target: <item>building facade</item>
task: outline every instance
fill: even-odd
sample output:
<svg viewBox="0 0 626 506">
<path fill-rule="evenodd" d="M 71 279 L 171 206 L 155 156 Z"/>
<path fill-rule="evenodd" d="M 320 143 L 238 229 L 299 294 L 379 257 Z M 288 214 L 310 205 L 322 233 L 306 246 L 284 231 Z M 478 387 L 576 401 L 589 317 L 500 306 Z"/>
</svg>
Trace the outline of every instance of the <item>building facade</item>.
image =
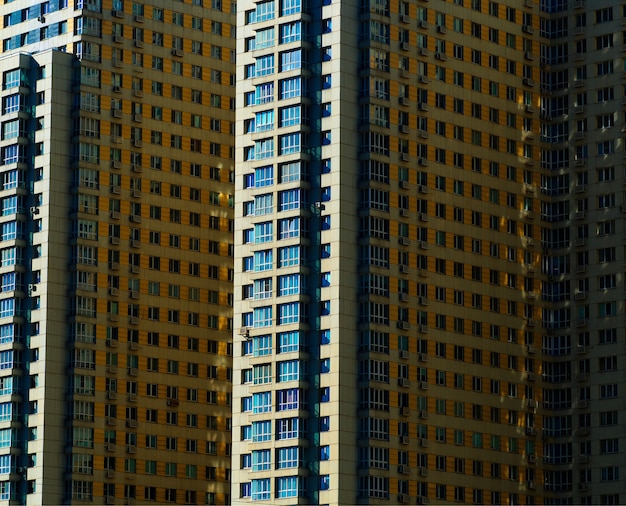
<svg viewBox="0 0 626 506">
<path fill-rule="evenodd" d="M 619 478 L 624 442 L 618 420 L 626 415 L 619 396 L 624 387 L 624 209 L 624 43 L 625 4 L 611 1 L 336 1 L 269 0 L 256 2 L 238 12 L 236 161 L 235 310 L 233 417 L 233 500 L 293 504 L 417 503 L 534 504 L 617 504 L 626 500 L 624 484 Z"/>
<path fill-rule="evenodd" d="M 1 40 L 0 71 L 2 75 L 0 160 L 2 216 L 1 225 L 0 356 L 0 502 L 19 504 L 108 504 L 157 503 L 220 504 L 229 503 L 231 389 L 233 164 L 234 78 L 234 3 L 218 0 L 168 3 L 131 1 L 30 2 L 18 0 L 0 5 Z"/>
</svg>

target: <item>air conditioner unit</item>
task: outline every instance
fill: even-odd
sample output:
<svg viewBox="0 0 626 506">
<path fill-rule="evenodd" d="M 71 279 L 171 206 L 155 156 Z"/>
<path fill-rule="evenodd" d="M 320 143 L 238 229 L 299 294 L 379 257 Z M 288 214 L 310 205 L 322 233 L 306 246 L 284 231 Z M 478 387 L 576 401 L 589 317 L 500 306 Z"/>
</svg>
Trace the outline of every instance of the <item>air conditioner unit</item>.
<svg viewBox="0 0 626 506">
<path fill-rule="evenodd" d="M 404 504 L 410 503 L 409 502 L 409 495 L 407 494 L 399 494 L 397 498 L 399 503 Z"/>
<path fill-rule="evenodd" d="M 119 86 L 113 86 L 112 91 L 113 89 L 113 92 L 117 93 L 121 92 L 121 87 Z"/>
</svg>

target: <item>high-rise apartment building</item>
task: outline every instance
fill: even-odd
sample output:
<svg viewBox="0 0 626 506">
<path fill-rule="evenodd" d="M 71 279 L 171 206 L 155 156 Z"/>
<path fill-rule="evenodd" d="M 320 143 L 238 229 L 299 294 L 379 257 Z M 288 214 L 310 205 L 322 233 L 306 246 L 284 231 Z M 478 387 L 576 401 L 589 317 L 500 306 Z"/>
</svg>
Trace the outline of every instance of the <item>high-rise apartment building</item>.
<svg viewBox="0 0 626 506">
<path fill-rule="evenodd" d="M 258 0 L 238 12 L 238 73 L 236 146 L 235 317 L 233 416 L 233 500 L 284 504 L 427 503 L 524 504 L 617 504 L 626 501 L 623 430 L 625 380 L 624 231 L 625 227 L 624 66 L 626 7 L 623 2 L 562 0 L 338 1 Z"/>
<path fill-rule="evenodd" d="M 18 504 L 116 504 L 151 503 L 222 504 L 229 501 L 232 289 L 233 147 L 231 140 L 234 115 L 234 3 L 227 0 L 143 1 L 59 0 L 40 2 L 17 0 L 0 4 L 1 38 L 0 250 L 0 502 Z"/>
</svg>

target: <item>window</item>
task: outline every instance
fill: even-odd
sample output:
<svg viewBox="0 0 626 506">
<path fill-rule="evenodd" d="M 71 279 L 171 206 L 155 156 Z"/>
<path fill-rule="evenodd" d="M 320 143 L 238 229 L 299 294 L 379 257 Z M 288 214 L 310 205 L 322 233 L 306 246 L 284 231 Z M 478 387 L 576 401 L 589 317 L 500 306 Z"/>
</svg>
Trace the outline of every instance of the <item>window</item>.
<svg viewBox="0 0 626 506">
<path fill-rule="evenodd" d="M 291 98 L 298 97 L 302 95 L 302 85 L 300 77 L 294 77 L 279 81 L 279 100 L 283 100 Z"/>
<path fill-rule="evenodd" d="M 300 485 L 299 487 L 300 478 L 296 476 L 289 476 L 287 477 L 281 477 L 276 479 L 276 496 L 279 498 L 297 497 L 299 493 Z"/>
<path fill-rule="evenodd" d="M 261 392 L 259 393 L 254 393 L 252 397 L 252 409 L 253 413 L 263 413 L 272 411 L 272 392 Z"/>
<path fill-rule="evenodd" d="M 277 451 L 277 459 L 276 466 L 278 469 L 293 468 L 300 466 L 300 452 L 298 447 L 286 447 L 284 448 L 279 448 Z"/>
<path fill-rule="evenodd" d="M 271 469 L 271 450 L 256 450 L 252 452 L 252 471 L 260 471 L 267 470 Z"/>
</svg>

